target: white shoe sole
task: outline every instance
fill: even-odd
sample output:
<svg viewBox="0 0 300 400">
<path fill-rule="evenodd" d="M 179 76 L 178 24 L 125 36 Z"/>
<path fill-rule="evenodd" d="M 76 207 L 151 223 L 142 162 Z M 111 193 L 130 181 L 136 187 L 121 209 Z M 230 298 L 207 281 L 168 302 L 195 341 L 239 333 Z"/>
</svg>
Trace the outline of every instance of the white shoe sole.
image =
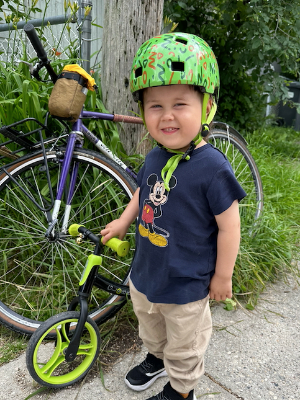
<svg viewBox="0 0 300 400">
<path fill-rule="evenodd" d="M 145 390 L 153 384 L 158 378 L 167 376 L 167 373 L 164 369 L 163 371 L 156 375 L 150 380 L 145 384 L 143 385 L 138 386 L 134 385 L 131 385 L 129 381 L 125 378 L 125 382 L 127 386 L 131 389 L 135 391 L 141 391 Z M 193 399 L 196 400 L 196 399 L 197 398 Z"/>
</svg>

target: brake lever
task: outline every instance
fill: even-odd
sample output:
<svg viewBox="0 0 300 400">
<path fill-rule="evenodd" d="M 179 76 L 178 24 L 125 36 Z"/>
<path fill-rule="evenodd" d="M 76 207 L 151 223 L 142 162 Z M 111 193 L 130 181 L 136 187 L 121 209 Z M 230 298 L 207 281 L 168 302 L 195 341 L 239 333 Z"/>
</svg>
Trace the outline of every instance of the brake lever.
<svg viewBox="0 0 300 400">
<path fill-rule="evenodd" d="M 30 75 L 39 81 L 44 82 L 48 82 L 48 80 L 42 80 L 40 76 L 39 77 L 39 72 L 44 66 L 45 65 L 41 63 L 41 61 L 36 63 L 34 66 L 28 62 L 23 60 L 17 60 L 18 63 L 23 63 L 27 65 L 29 69 Z"/>
<path fill-rule="evenodd" d="M 22 63 L 26 64 L 29 68 L 30 74 L 33 75 L 34 67 L 33 65 L 26 61 L 22 60 L 16 60 L 17 63 Z"/>
<path fill-rule="evenodd" d="M 38 64 L 37 62 L 33 68 L 32 72 L 30 72 L 33 77 L 39 81 L 43 81 L 42 80 L 39 75 L 39 70 L 44 66 L 42 65 L 38 62 Z"/>
</svg>

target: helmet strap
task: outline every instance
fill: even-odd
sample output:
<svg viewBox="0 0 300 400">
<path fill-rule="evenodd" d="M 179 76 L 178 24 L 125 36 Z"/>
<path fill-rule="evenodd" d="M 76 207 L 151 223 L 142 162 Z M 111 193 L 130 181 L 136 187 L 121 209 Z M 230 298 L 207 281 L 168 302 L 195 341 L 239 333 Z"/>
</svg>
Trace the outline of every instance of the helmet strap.
<svg viewBox="0 0 300 400">
<path fill-rule="evenodd" d="M 213 103 L 209 113 L 207 117 L 207 106 L 210 98 L 210 94 L 206 93 L 204 93 L 202 110 L 201 123 L 202 127 L 201 134 L 202 137 L 206 137 L 208 135 L 209 131 L 209 125 L 212 121 L 215 115 L 217 110 L 217 106 L 215 101 L 213 101 Z"/>
<path fill-rule="evenodd" d="M 147 129 L 145 121 L 144 112 L 143 106 L 141 101 L 139 99 L 138 101 L 138 105 L 140 112 L 141 117 L 143 121 L 143 123 L 146 129 Z"/>
</svg>

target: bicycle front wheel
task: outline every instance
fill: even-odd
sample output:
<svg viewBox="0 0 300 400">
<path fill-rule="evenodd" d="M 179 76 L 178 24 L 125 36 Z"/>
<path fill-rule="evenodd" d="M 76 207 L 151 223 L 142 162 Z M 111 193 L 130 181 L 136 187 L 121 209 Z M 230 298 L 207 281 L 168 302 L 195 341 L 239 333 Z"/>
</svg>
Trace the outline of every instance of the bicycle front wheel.
<svg viewBox="0 0 300 400">
<path fill-rule="evenodd" d="M 85 325 L 85 329 L 80 339 L 79 347 L 75 359 L 68 363 L 65 358 L 65 351 L 69 345 L 72 335 L 68 334 L 70 326 L 76 327 L 79 319 L 79 312 L 65 312 L 52 317 L 43 324 L 40 327 L 32 336 L 28 344 L 26 355 L 26 362 L 29 373 L 36 382 L 44 386 L 59 389 L 73 384 L 82 379 L 90 370 L 97 359 L 100 349 L 100 334 L 97 326 L 94 321 L 88 317 Z M 49 342 L 49 337 L 54 330 L 56 333 L 56 339 Z"/>
<path fill-rule="evenodd" d="M 211 131 L 206 139 L 208 141 L 225 154 L 231 165 L 238 181 L 246 192 L 247 196 L 241 201 L 239 205 L 241 220 L 241 226 L 242 234 L 245 232 L 253 234 L 258 226 L 258 221 L 262 214 L 263 206 L 263 191 L 262 184 L 259 172 L 254 160 L 242 138 L 240 138 L 233 132 L 215 128 Z"/>
<path fill-rule="evenodd" d="M 70 302 L 77 293 L 80 279 L 87 256 L 92 250 L 92 244 L 86 242 L 82 245 L 77 244 L 76 239 L 65 233 L 62 226 L 66 207 L 66 200 L 62 199 L 60 210 L 52 235 L 47 238 L 44 233 L 48 230 L 47 213 L 38 208 L 22 190 L 28 194 L 44 209 L 51 204 L 50 188 L 55 197 L 65 150 L 46 151 L 51 185 L 47 180 L 43 154 L 39 152 L 19 161 L 9 169 L 10 177 L 4 172 L 0 176 L 0 321 L 11 329 L 24 334 L 31 335 L 41 323 L 53 315 L 67 310 Z M 72 163 L 78 163 L 78 174 L 70 211 L 69 224 L 76 223 L 85 225 L 96 234 L 110 221 L 120 216 L 136 189 L 136 184 L 130 176 L 115 163 L 98 153 L 81 149 L 73 153 Z M 121 260 L 105 247 L 103 256 L 103 264 L 99 270 L 102 275 L 119 283 L 127 283 L 134 249 L 134 223 L 130 228 L 126 240 L 130 240 L 131 250 L 126 258 Z M 89 315 L 98 324 L 111 317 L 124 303 L 124 297 L 109 294 L 94 287 L 89 304 Z M 68 177 L 66 187 L 71 183 L 72 178 Z"/>
</svg>

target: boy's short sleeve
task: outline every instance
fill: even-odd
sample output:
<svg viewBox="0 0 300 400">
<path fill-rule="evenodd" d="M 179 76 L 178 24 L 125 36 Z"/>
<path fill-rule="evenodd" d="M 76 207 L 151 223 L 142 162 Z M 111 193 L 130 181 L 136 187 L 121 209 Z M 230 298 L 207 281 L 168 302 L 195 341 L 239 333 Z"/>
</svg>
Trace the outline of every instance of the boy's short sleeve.
<svg viewBox="0 0 300 400">
<path fill-rule="evenodd" d="M 232 204 L 236 200 L 241 201 L 246 195 L 246 193 L 242 187 L 241 187 L 236 178 L 229 163 L 230 162 L 225 162 L 216 172 L 213 177 L 210 183 L 207 193 L 207 198 L 211 209 L 214 215 L 218 215 L 227 210 Z"/>
</svg>

